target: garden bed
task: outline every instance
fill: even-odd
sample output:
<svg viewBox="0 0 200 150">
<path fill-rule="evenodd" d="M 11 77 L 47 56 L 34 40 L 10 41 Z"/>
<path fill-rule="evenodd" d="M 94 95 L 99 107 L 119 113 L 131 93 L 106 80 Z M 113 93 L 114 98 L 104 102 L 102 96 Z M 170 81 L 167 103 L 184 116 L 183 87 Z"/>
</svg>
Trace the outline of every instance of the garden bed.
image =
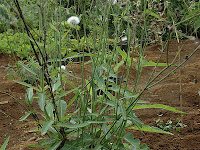
<svg viewBox="0 0 200 150">
<path fill-rule="evenodd" d="M 181 67 L 181 73 L 182 97 L 183 103 L 182 108 L 180 107 L 179 94 L 180 79 L 178 70 L 164 81 L 144 93 L 141 99 L 149 102 L 153 104 L 155 103 L 168 105 L 174 107 L 187 113 L 182 116 L 183 121 L 182 124 L 186 126 L 180 129 L 180 131 L 176 131 L 176 128 L 170 131 L 175 135 L 160 134 L 145 132 L 141 133 L 140 131 L 132 131 L 135 138 L 139 138 L 142 142 L 147 144 L 150 148 L 155 150 L 158 149 L 166 150 L 173 149 L 185 149 L 189 150 L 200 149 L 200 109 L 199 105 L 200 99 L 198 92 L 200 89 L 200 51 L 197 51 L 192 58 Z M 21 122 L 18 121 L 20 117 L 24 115 L 25 111 L 14 99 L 6 94 L 5 93 L 9 93 L 11 95 L 21 102 L 24 103 L 25 92 L 24 87 L 8 79 L 5 69 L 9 65 L 7 63 L 14 64 L 13 59 L 8 55 L 4 54 L 0 54 L 0 91 L 4 93 L 0 93 L 0 144 L 2 144 L 9 135 L 10 137 L 7 149 L 35 149 L 26 147 L 27 144 L 36 144 L 39 140 L 39 135 L 28 131 L 37 128 L 30 116 L 27 120 Z M 180 114 L 153 108 L 155 109 L 149 109 L 137 110 L 135 113 L 144 123 L 153 126 L 157 126 L 156 120 L 160 118 L 164 123 L 170 120 L 174 123 L 178 123 L 177 118 L 181 118 Z M 174 58 L 179 47 L 183 46 L 183 50 L 181 52 L 181 57 L 183 59 L 193 51 L 200 43 L 197 39 L 196 41 L 184 40 L 178 44 L 175 40 L 171 40 L 169 47 L 169 62 L 170 58 Z M 156 62 L 160 55 L 159 45 L 153 45 L 146 48 L 146 60 Z M 147 81 L 154 67 L 144 67 L 139 86 L 142 89 Z M 128 87 L 131 91 L 134 87 L 135 72 L 131 70 L 128 85 Z M 81 77 L 80 64 L 73 64 L 76 75 Z M 85 66 L 85 78 L 89 77 L 90 73 L 90 66 Z M 161 62 L 166 62 L 166 55 L 165 52 L 161 59 Z M 67 101 L 74 96 L 72 95 L 67 96 Z M 157 72 L 163 67 L 157 67 L 156 72 Z M 37 109 L 37 104 L 32 105 Z M 73 112 L 73 106 L 72 109 L 68 111 Z M 66 66 L 68 70 L 71 67 Z"/>
</svg>

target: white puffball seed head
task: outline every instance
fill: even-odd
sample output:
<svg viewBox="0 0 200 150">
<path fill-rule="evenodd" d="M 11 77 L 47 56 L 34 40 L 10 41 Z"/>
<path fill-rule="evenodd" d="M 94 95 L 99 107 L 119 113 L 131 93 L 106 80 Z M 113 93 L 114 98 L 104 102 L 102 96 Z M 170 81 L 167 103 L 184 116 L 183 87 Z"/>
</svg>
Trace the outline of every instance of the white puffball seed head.
<svg viewBox="0 0 200 150">
<path fill-rule="evenodd" d="M 63 65 L 62 64 L 61 69 L 65 70 L 67 68 Z"/>
<path fill-rule="evenodd" d="M 80 19 L 76 16 L 70 16 L 72 17 L 68 18 L 67 22 L 69 22 L 67 23 L 73 26 L 78 25 L 80 23 Z"/>
</svg>

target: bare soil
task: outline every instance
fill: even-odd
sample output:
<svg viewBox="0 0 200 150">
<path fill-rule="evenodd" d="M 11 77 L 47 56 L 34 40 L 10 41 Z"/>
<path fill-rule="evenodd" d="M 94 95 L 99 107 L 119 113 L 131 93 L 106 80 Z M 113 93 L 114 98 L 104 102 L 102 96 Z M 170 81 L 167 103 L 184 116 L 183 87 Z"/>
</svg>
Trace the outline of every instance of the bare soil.
<svg viewBox="0 0 200 150">
<path fill-rule="evenodd" d="M 146 143 L 152 150 L 200 150 L 200 97 L 198 93 L 200 89 L 200 50 L 198 50 L 181 68 L 172 74 L 159 84 L 146 91 L 141 99 L 150 102 L 150 104 L 156 104 L 156 103 L 168 105 L 180 110 L 187 112 L 181 116 L 181 114 L 175 113 L 161 109 L 144 109 L 135 111 L 136 115 L 146 124 L 153 126 L 157 126 L 155 120 L 160 119 L 165 122 L 168 120 L 172 120 L 172 122 L 177 122 L 176 118 L 182 118 L 182 124 L 187 125 L 179 131 L 172 130 L 173 135 L 161 134 L 145 132 L 141 133 L 140 131 L 131 131 L 135 137 L 140 139 L 142 143 Z M 22 122 L 18 122 L 19 118 L 25 114 L 25 110 L 11 97 L 4 93 L 8 93 L 25 105 L 24 102 L 25 92 L 24 87 L 8 79 L 7 73 L 5 70 L 9 63 L 14 64 L 13 59 L 8 55 L 4 54 L 0 54 L 0 140 L 0 145 L 2 145 L 6 138 L 10 136 L 9 143 L 7 149 L 12 150 L 26 150 L 37 149 L 35 148 L 29 148 L 26 144 L 34 144 L 38 142 L 39 138 L 38 134 L 29 132 L 30 130 L 38 128 L 31 117 Z M 176 40 L 171 40 L 169 46 L 169 63 L 173 59 L 176 54 L 178 47 L 182 47 L 181 56 L 181 61 L 188 55 L 198 46 L 200 45 L 200 41 L 183 40 L 178 44 Z M 149 60 L 155 61 L 159 60 L 161 45 L 153 45 L 146 48 L 146 59 Z M 144 67 L 142 73 L 138 91 L 144 87 L 154 67 Z M 128 87 L 131 91 L 134 87 L 136 73 L 133 64 L 133 68 L 130 73 L 130 78 L 128 82 Z M 76 64 L 72 64 L 77 76 L 81 76 L 80 65 Z M 91 73 L 90 66 L 85 66 L 84 74 L 87 79 Z M 179 99 L 180 91 L 180 76 L 181 78 L 181 83 L 182 107 Z M 166 62 L 166 51 L 161 58 L 159 62 Z M 155 73 L 156 74 L 164 67 L 157 67 Z M 70 94 L 67 98 L 69 99 L 74 96 Z M 35 103 L 33 107 L 37 108 L 38 107 Z M 73 112 L 73 107 L 69 111 L 69 112 Z M 121 73 L 124 68 L 120 68 Z M 163 77 L 169 70 L 162 75 Z M 179 62 L 175 63 L 179 65 Z"/>
</svg>

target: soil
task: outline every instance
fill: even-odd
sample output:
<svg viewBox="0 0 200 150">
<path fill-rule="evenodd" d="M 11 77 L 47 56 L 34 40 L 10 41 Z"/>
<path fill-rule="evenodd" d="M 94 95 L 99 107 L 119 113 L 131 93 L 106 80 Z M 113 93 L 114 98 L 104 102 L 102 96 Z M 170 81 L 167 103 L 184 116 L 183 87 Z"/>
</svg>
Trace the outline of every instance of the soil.
<svg viewBox="0 0 200 150">
<path fill-rule="evenodd" d="M 146 124 L 152 126 L 156 126 L 156 120 L 159 119 L 165 122 L 170 120 L 174 123 L 178 123 L 177 118 L 180 118 L 184 126 L 180 131 L 172 130 L 173 135 L 145 132 L 135 131 L 131 131 L 135 138 L 139 138 L 142 143 L 146 143 L 148 147 L 154 150 L 172 150 L 176 149 L 181 150 L 200 150 L 200 96 L 198 92 L 200 89 L 200 50 L 198 50 L 181 68 L 173 73 L 162 82 L 148 90 L 144 94 L 141 99 L 150 102 L 150 104 L 157 104 L 155 103 L 163 104 L 174 107 L 178 110 L 181 110 L 187 113 L 182 115 L 180 114 L 161 109 L 144 109 L 135 111 L 135 114 Z M 20 122 L 19 118 L 25 114 L 24 108 L 17 103 L 9 94 L 24 104 L 24 97 L 25 92 L 24 87 L 8 79 L 7 73 L 5 69 L 10 64 L 14 64 L 14 60 L 8 55 L 4 54 L 0 54 L 0 140 L 0 145 L 2 145 L 6 138 L 10 135 L 10 138 L 7 149 L 12 150 L 26 150 L 37 149 L 26 146 L 29 144 L 36 144 L 40 138 L 40 135 L 28 131 L 38 128 L 37 126 L 32 118 L 30 117 L 24 121 Z M 198 40 L 194 41 L 184 40 L 178 44 L 176 40 L 170 40 L 168 57 L 169 63 L 174 58 L 178 49 L 182 47 L 181 56 L 181 62 L 196 48 L 200 45 L 200 41 Z M 146 60 L 151 60 L 156 62 L 159 58 L 161 51 L 161 45 L 153 45 L 146 48 Z M 138 84 L 138 91 L 143 89 L 154 67 L 144 67 L 142 73 L 140 82 Z M 133 90 L 134 88 L 136 73 L 133 64 L 133 68 L 130 73 L 130 77 L 128 81 L 128 89 Z M 79 64 L 73 64 L 73 67 L 78 77 L 81 76 L 81 69 Z M 85 66 L 84 74 L 87 79 L 91 73 L 90 66 Z M 160 60 L 160 62 L 166 62 L 167 55 L 165 51 Z M 157 67 L 154 75 L 158 73 L 164 67 Z M 158 79 L 160 79 L 170 71 L 168 70 Z M 181 88 L 182 104 L 180 100 L 180 84 Z M 33 107 L 38 110 L 38 106 L 34 103 Z M 68 95 L 68 99 L 72 98 L 74 95 Z M 74 108 L 73 107 L 68 112 L 72 112 Z M 124 68 L 120 68 L 120 72 L 122 72 Z M 176 64 L 180 64 L 179 60 Z M 181 78 L 181 84 L 179 83 Z"/>
</svg>

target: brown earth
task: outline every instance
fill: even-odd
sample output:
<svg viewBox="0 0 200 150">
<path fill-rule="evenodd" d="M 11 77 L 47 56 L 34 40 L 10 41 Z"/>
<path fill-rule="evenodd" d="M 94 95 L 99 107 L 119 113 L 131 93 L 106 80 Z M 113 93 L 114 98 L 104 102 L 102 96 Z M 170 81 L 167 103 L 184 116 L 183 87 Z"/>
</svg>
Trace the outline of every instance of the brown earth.
<svg viewBox="0 0 200 150">
<path fill-rule="evenodd" d="M 176 149 L 181 150 L 200 150 L 200 97 L 198 93 L 200 89 L 200 50 L 198 50 L 181 68 L 180 74 L 178 70 L 174 73 L 170 74 L 164 81 L 145 92 L 141 99 L 149 102 L 152 104 L 158 103 L 168 105 L 174 107 L 187 113 L 182 115 L 161 109 L 144 109 L 135 111 L 136 115 L 146 124 L 153 126 L 157 126 L 155 120 L 160 119 L 164 121 L 172 120 L 172 122 L 177 123 L 177 118 L 182 118 L 182 124 L 187 125 L 181 129 L 181 131 L 172 130 L 173 135 L 162 134 L 136 131 L 131 131 L 134 135 L 135 138 L 139 138 L 142 143 L 146 143 L 152 150 L 172 150 Z M 8 79 L 7 73 L 5 70 L 9 63 L 14 64 L 13 59 L 7 55 L 3 54 L 0 54 L 0 125 L 0 144 L 2 144 L 9 135 L 10 137 L 9 143 L 7 149 L 17 150 L 22 149 L 20 150 L 37 149 L 35 148 L 28 148 L 26 144 L 34 144 L 38 142 L 39 138 L 39 134 L 28 132 L 33 129 L 37 129 L 37 125 L 35 124 L 33 119 L 29 118 L 25 121 L 21 122 L 18 121 L 20 117 L 24 115 L 25 111 L 14 99 L 5 93 L 10 94 L 22 103 L 24 104 L 24 87 Z M 178 45 L 175 40 L 171 40 L 169 47 L 169 62 L 173 59 L 176 54 L 178 47 L 182 47 L 181 56 L 182 60 L 193 51 L 196 47 L 200 45 L 200 41 L 183 40 Z M 157 61 L 159 59 L 161 46 L 154 45 L 147 47 L 145 55 L 147 60 Z M 139 87 L 138 91 L 144 88 L 144 86 L 154 67 L 144 67 L 141 77 L 139 84 L 138 82 Z M 130 77 L 128 83 L 128 89 L 133 90 L 134 86 L 136 73 L 133 68 L 130 73 Z M 81 76 L 81 70 L 80 65 L 74 63 L 73 67 L 78 77 Z M 91 72 L 89 66 L 85 66 L 84 76 L 88 78 Z M 179 100 L 180 80 L 180 75 L 181 74 L 181 80 L 182 108 Z M 164 53 L 159 62 L 166 62 L 166 53 Z M 157 67 L 155 73 L 156 74 L 164 67 Z M 168 73 L 170 71 L 166 71 L 159 79 Z M 74 96 L 69 94 L 68 99 L 72 98 Z M 32 107 L 37 108 L 36 103 Z M 73 107 L 69 111 L 69 112 L 73 112 Z M 122 68 L 119 69 L 122 73 Z"/>
</svg>

